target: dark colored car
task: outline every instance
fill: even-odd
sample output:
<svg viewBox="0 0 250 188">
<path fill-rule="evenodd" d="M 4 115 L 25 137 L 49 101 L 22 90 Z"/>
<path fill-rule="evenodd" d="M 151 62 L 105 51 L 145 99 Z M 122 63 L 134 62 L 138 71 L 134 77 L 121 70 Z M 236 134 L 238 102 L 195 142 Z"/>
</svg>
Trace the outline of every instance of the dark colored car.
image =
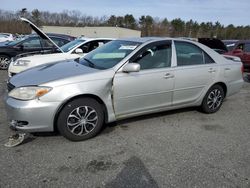
<svg viewBox="0 0 250 188">
<path fill-rule="evenodd" d="M 65 38 L 67 40 L 71 41 L 76 39 L 76 37 L 69 35 L 64 34 L 52 33 L 45 33 L 49 36 L 55 36 Z"/>
<path fill-rule="evenodd" d="M 224 53 L 228 52 L 228 50 L 224 43 L 221 40 L 213 38 L 198 38 L 198 42 L 199 42 L 209 47 L 214 50 L 220 54 L 224 54 Z"/>
<path fill-rule="evenodd" d="M 237 42 L 232 50 L 226 53 L 225 54 L 225 55 L 229 55 L 236 56 L 240 58 L 243 64 L 244 68 L 244 69 L 246 72 L 250 72 L 250 40 L 241 40 Z"/>
<path fill-rule="evenodd" d="M 43 39 L 37 35 L 30 35 L 30 36 L 22 40 L 13 41 L 5 44 L 2 46 L 0 46 L 0 69 L 4 69 L 3 70 L 7 69 L 10 62 L 11 58 L 16 56 L 20 54 L 24 54 L 33 52 L 38 53 L 46 52 L 47 51 L 51 51 L 55 50 L 57 52 L 53 44 L 48 40 L 47 39 Z M 48 34 L 48 35 L 53 41 L 53 42 L 59 46 L 62 46 L 67 43 L 71 41 L 69 37 L 58 34 Z"/>
</svg>

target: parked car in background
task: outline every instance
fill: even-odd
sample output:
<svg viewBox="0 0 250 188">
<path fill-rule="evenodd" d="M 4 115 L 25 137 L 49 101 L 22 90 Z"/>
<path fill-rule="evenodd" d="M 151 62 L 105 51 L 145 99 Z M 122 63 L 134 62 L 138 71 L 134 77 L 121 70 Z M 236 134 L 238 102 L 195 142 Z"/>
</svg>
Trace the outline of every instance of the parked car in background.
<svg viewBox="0 0 250 188">
<path fill-rule="evenodd" d="M 192 106 L 198 106 L 206 113 L 213 113 L 219 110 L 223 102 L 224 98 L 238 92 L 243 85 L 242 72 L 242 65 L 238 57 L 227 59 L 201 43 L 186 40 L 170 38 L 129 38 L 112 41 L 89 53 L 78 61 L 52 63 L 35 67 L 20 73 L 10 78 L 8 84 L 8 95 L 5 100 L 8 117 L 12 127 L 20 131 L 29 132 L 52 131 L 56 129 L 65 137 L 74 142 L 91 138 L 98 134 L 105 123 L 111 122 L 125 118 L 156 112 Z"/>
<path fill-rule="evenodd" d="M 69 41 L 72 41 L 78 38 L 70 35 L 69 35 L 57 33 L 45 33 L 50 36 L 55 36 L 63 38 Z"/>
<path fill-rule="evenodd" d="M 68 43 L 61 47 L 59 48 L 62 50 L 57 53 L 50 54 L 34 55 L 29 56 L 16 59 L 10 63 L 8 70 L 8 73 L 9 77 L 10 77 L 20 72 L 30 68 L 36 66 L 44 64 L 49 63 L 66 60 L 71 60 L 79 58 L 85 55 L 91 51 L 95 49 L 112 40 L 113 39 L 103 38 L 84 38 L 80 39 L 77 39 Z"/>
<path fill-rule="evenodd" d="M 91 51 L 108 42 L 113 39 L 103 38 L 81 38 L 74 40 L 60 47 L 58 45 L 54 45 L 54 48 L 57 49 L 57 53 L 37 55 L 32 55 L 19 58 L 11 59 L 13 60 L 10 64 L 8 71 L 8 73 L 9 77 L 10 77 L 20 72 L 32 67 L 44 64 L 61 61 L 66 60 L 71 60 L 79 58 L 84 55 Z M 28 20 L 27 19 L 23 19 L 24 23 L 25 22 L 32 27 L 37 34 L 38 35 L 42 38 L 44 38 L 49 41 L 51 40 L 49 36 L 41 31 L 38 27 Z M 53 36 L 53 34 L 48 34 Z M 62 36 L 66 36 L 64 35 L 59 35 Z"/>
<path fill-rule="evenodd" d="M 215 38 L 198 38 L 198 42 L 199 42 L 209 47 L 214 50 L 220 54 L 223 54 L 227 52 L 228 50 L 224 43 L 220 40 Z"/>
<path fill-rule="evenodd" d="M 183 39 L 195 41 L 200 42 L 202 44 L 207 46 L 215 51 L 220 54 L 222 54 L 228 51 L 227 47 L 225 45 L 221 40 L 214 38 L 196 38 L 184 37 L 180 37 Z"/>
<path fill-rule="evenodd" d="M 241 40 L 237 42 L 232 50 L 224 54 L 229 55 L 236 56 L 240 58 L 244 66 L 244 70 L 247 72 L 250 72 L 250 40 Z"/>
<path fill-rule="evenodd" d="M 15 40 L 15 36 L 13 34 L 7 33 L 0 33 L 0 42 L 6 42 Z"/>
<path fill-rule="evenodd" d="M 37 35 L 32 34 L 28 37 L 27 37 L 22 40 L 13 41 L 8 43 L 6 43 L 2 46 L 0 46 L 0 69 L 7 70 L 11 59 L 11 58 L 16 56 L 20 54 L 29 53 L 44 53 L 47 51 L 52 51 L 56 52 L 56 49 L 52 43 L 47 38 L 43 38 Z M 59 46 L 61 46 L 71 41 L 67 39 L 62 37 L 55 34 L 51 35 L 47 35 Z"/>
<path fill-rule="evenodd" d="M 222 41 L 226 46 L 228 50 L 229 51 L 233 50 L 233 49 L 235 45 L 238 41 L 239 40 L 222 40 Z"/>
</svg>

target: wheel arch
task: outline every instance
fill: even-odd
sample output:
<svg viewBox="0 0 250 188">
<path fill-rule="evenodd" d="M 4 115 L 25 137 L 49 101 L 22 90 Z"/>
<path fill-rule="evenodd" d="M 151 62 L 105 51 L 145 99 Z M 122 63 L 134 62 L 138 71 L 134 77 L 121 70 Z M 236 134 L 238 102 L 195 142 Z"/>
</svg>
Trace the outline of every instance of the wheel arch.
<svg viewBox="0 0 250 188">
<path fill-rule="evenodd" d="M 1 54 L 0 52 L 0 56 L 3 55 L 1 56 L 6 56 L 10 58 L 11 60 L 11 55 L 7 53 L 2 52 Z"/>
<path fill-rule="evenodd" d="M 57 110 L 57 111 L 54 117 L 53 123 L 54 131 L 57 131 L 57 120 L 59 115 L 61 111 L 67 103 L 68 103 L 76 99 L 83 98 L 91 98 L 95 100 L 99 103 L 100 103 L 103 109 L 104 113 L 104 122 L 107 123 L 108 119 L 108 111 L 106 106 L 102 99 L 98 96 L 93 94 L 81 94 L 83 95 L 78 95 L 68 99 L 69 100 L 64 101 Z"/>
<path fill-rule="evenodd" d="M 220 85 L 223 89 L 225 98 L 227 94 L 227 85 L 223 82 L 216 82 L 218 83 L 214 83 L 210 88 L 216 85 Z"/>
</svg>

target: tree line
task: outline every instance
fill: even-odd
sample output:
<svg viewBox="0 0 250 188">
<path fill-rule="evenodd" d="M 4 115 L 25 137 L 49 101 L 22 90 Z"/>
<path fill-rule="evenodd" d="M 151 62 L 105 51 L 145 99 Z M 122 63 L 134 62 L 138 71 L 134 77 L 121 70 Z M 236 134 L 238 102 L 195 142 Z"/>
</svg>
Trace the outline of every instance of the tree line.
<svg viewBox="0 0 250 188">
<path fill-rule="evenodd" d="M 205 37 L 211 38 L 213 37 L 221 39 L 250 39 L 250 25 L 246 26 L 235 26 L 232 24 L 225 26 L 218 22 L 203 22 L 199 23 L 193 20 L 185 21 L 180 18 L 169 20 L 166 18 L 153 17 L 149 15 L 143 15 L 137 19 L 131 14 L 127 14 L 123 16 L 118 16 L 114 15 L 108 16 L 96 17 L 83 14 L 79 11 L 68 11 L 66 10 L 60 13 L 44 11 L 40 11 L 36 9 L 29 11 L 25 8 L 18 11 L 10 11 L 0 10 L 0 32 L 4 32 L 24 34 L 29 34 L 31 31 L 29 27 L 18 20 L 18 17 L 22 16 L 31 20 L 38 26 L 46 25 L 51 26 L 71 26 L 75 27 L 92 26 L 112 26 L 132 29 L 141 30 L 143 36 L 153 36 L 176 37 L 190 37 L 194 38 Z"/>
</svg>

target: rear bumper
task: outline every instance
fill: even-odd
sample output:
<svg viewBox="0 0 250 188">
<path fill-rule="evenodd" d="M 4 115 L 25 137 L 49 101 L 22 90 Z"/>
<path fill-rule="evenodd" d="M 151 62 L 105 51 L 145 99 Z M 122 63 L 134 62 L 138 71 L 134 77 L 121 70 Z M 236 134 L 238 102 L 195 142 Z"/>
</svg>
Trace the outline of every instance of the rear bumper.
<svg viewBox="0 0 250 188">
<path fill-rule="evenodd" d="M 243 87 L 244 81 L 243 79 L 239 79 L 241 80 L 237 80 L 229 83 L 228 86 L 227 96 L 230 96 L 240 91 L 241 88 Z"/>
<path fill-rule="evenodd" d="M 43 102 L 39 100 L 23 101 L 18 100 L 5 96 L 5 103 L 7 115 L 7 117 L 10 123 L 10 126 L 15 129 L 25 132 L 50 132 L 54 130 L 54 118 L 57 110 L 59 106 L 59 102 Z"/>
</svg>

